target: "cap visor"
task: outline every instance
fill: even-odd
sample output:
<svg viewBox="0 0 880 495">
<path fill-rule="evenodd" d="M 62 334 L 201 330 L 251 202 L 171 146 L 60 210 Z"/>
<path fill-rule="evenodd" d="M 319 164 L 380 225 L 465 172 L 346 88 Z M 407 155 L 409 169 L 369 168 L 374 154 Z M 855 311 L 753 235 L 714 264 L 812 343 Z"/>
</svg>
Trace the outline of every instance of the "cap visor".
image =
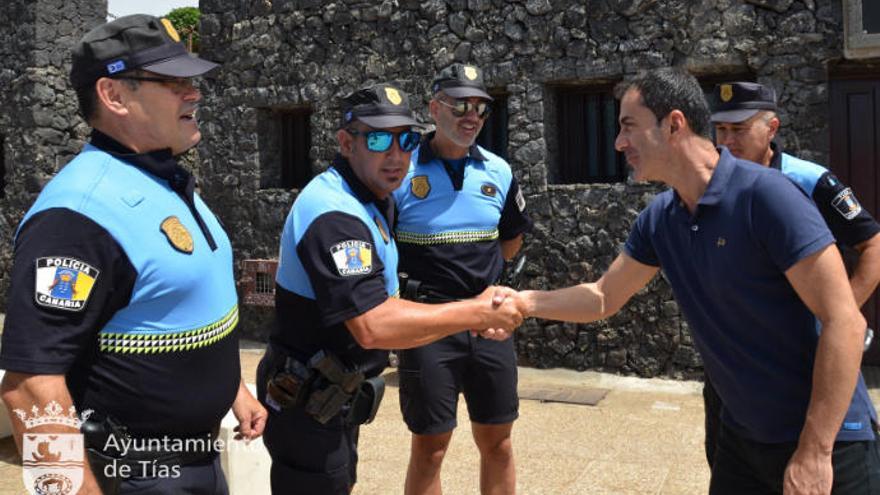
<svg viewBox="0 0 880 495">
<path fill-rule="evenodd" d="M 493 98 L 487 93 L 477 88 L 458 86 L 460 87 L 442 88 L 440 91 L 453 98 L 462 98 L 477 97 L 486 99 L 493 102 Z"/>
<path fill-rule="evenodd" d="M 712 122 L 739 123 L 749 119 L 760 111 L 760 109 L 743 109 L 741 110 L 735 110 L 713 113 L 710 119 Z"/>
<path fill-rule="evenodd" d="M 219 64 L 202 59 L 190 54 L 187 54 L 146 65 L 139 67 L 141 69 L 158 74 L 173 77 L 193 77 L 202 75 L 218 67 Z"/>
<path fill-rule="evenodd" d="M 377 129 L 384 129 L 405 126 L 424 128 L 425 126 L 412 118 L 404 115 L 374 115 L 370 116 L 355 116 L 355 119 Z"/>
</svg>

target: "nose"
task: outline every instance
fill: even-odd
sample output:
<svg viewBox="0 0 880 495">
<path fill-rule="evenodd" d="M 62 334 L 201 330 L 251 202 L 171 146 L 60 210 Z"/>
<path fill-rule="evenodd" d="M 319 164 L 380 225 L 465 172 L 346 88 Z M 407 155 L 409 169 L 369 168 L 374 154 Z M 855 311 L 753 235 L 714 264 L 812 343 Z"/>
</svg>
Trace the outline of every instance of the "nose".
<svg viewBox="0 0 880 495">
<path fill-rule="evenodd" d="M 615 140 L 615 149 L 620 152 L 623 152 L 629 144 L 627 140 L 623 135 L 621 131 L 617 136 Z"/>
<path fill-rule="evenodd" d="M 202 99 L 202 95 L 199 89 L 194 86 L 190 86 L 184 91 L 183 96 L 184 100 L 192 102 L 197 102 Z"/>
<path fill-rule="evenodd" d="M 723 146 L 730 147 L 735 141 L 733 132 L 721 131 L 716 130 L 716 139 L 718 144 Z"/>
</svg>

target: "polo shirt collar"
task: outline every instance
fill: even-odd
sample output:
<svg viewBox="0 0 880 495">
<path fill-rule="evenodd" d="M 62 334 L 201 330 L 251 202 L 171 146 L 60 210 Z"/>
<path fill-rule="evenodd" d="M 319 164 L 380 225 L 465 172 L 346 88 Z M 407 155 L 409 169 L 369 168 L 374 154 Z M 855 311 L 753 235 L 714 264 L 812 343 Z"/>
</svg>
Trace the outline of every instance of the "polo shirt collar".
<svg viewBox="0 0 880 495">
<path fill-rule="evenodd" d="M 770 147 L 773 153 L 769 166 L 777 170 L 781 171 L 783 150 L 782 147 L 775 142 L 771 142 Z"/>
<path fill-rule="evenodd" d="M 729 152 L 727 147 L 717 147 L 720 156 L 706 189 L 698 202 L 698 210 L 700 206 L 711 206 L 719 203 L 728 187 L 734 166 L 735 157 Z M 674 192 L 676 203 L 682 202 L 676 190 Z"/>
<path fill-rule="evenodd" d="M 373 202 L 380 205 L 381 202 L 360 180 L 356 175 L 347 159 L 339 153 L 333 159 L 332 165 L 340 174 L 349 186 L 354 194 L 360 202 L 365 203 Z"/>
<path fill-rule="evenodd" d="M 137 153 L 108 135 L 94 128 L 90 138 L 90 144 L 110 154 L 119 159 L 168 182 L 172 190 L 184 194 L 188 197 L 192 197 L 195 186 L 195 180 L 191 173 L 179 165 L 170 148 L 141 153 Z"/>
<path fill-rule="evenodd" d="M 430 145 L 430 141 L 435 137 L 437 131 L 431 131 L 430 133 L 426 134 L 422 140 L 419 148 L 418 159 L 418 164 L 424 164 L 437 159 L 442 159 L 435 155 L 434 151 Z M 487 159 L 480 151 L 476 143 L 470 146 L 467 157 L 483 162 L 487 161 Z"/>
</svg>

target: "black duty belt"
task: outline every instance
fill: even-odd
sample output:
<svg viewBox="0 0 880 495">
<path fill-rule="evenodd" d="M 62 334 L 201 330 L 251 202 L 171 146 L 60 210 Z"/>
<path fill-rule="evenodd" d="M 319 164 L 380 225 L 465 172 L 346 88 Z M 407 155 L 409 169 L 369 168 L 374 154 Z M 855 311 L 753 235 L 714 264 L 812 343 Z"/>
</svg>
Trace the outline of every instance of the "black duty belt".
<svg viewBox="0 0 880 495">
<path fill-rule="evenodd" d="M 432 304 L 438 304 L 456 301 L 463 299 L 460 297 L 456 297 L 445 294 L 426 288 L 422 281 L 410 277 L 407 273 L 402 272 L 398 274 L 399 278 L 400 296 L 405 299 L 417 302 Z"/>
</svg>

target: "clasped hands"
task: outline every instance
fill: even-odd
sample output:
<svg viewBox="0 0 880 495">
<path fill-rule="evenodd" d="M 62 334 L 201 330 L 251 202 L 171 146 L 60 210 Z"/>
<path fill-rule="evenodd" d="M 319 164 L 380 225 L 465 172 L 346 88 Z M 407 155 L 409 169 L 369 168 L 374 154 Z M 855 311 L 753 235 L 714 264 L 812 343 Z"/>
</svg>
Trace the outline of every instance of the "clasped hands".
<svg viewBox="0 0 880 495">
<path fill-rule="evenodd" d="M 490 306 L 485 311 L 485 324 L 483 329 L 471 331 L 472 335 L 478 335 L 486 339 L 502 341 L 510 338 L 515 330 L 523 321 L 528 316 L 523 299 L 517 291 L 508 287 L 500 286 L 490 286 L 475 299 L 483 301 Z"/>
</svg>

